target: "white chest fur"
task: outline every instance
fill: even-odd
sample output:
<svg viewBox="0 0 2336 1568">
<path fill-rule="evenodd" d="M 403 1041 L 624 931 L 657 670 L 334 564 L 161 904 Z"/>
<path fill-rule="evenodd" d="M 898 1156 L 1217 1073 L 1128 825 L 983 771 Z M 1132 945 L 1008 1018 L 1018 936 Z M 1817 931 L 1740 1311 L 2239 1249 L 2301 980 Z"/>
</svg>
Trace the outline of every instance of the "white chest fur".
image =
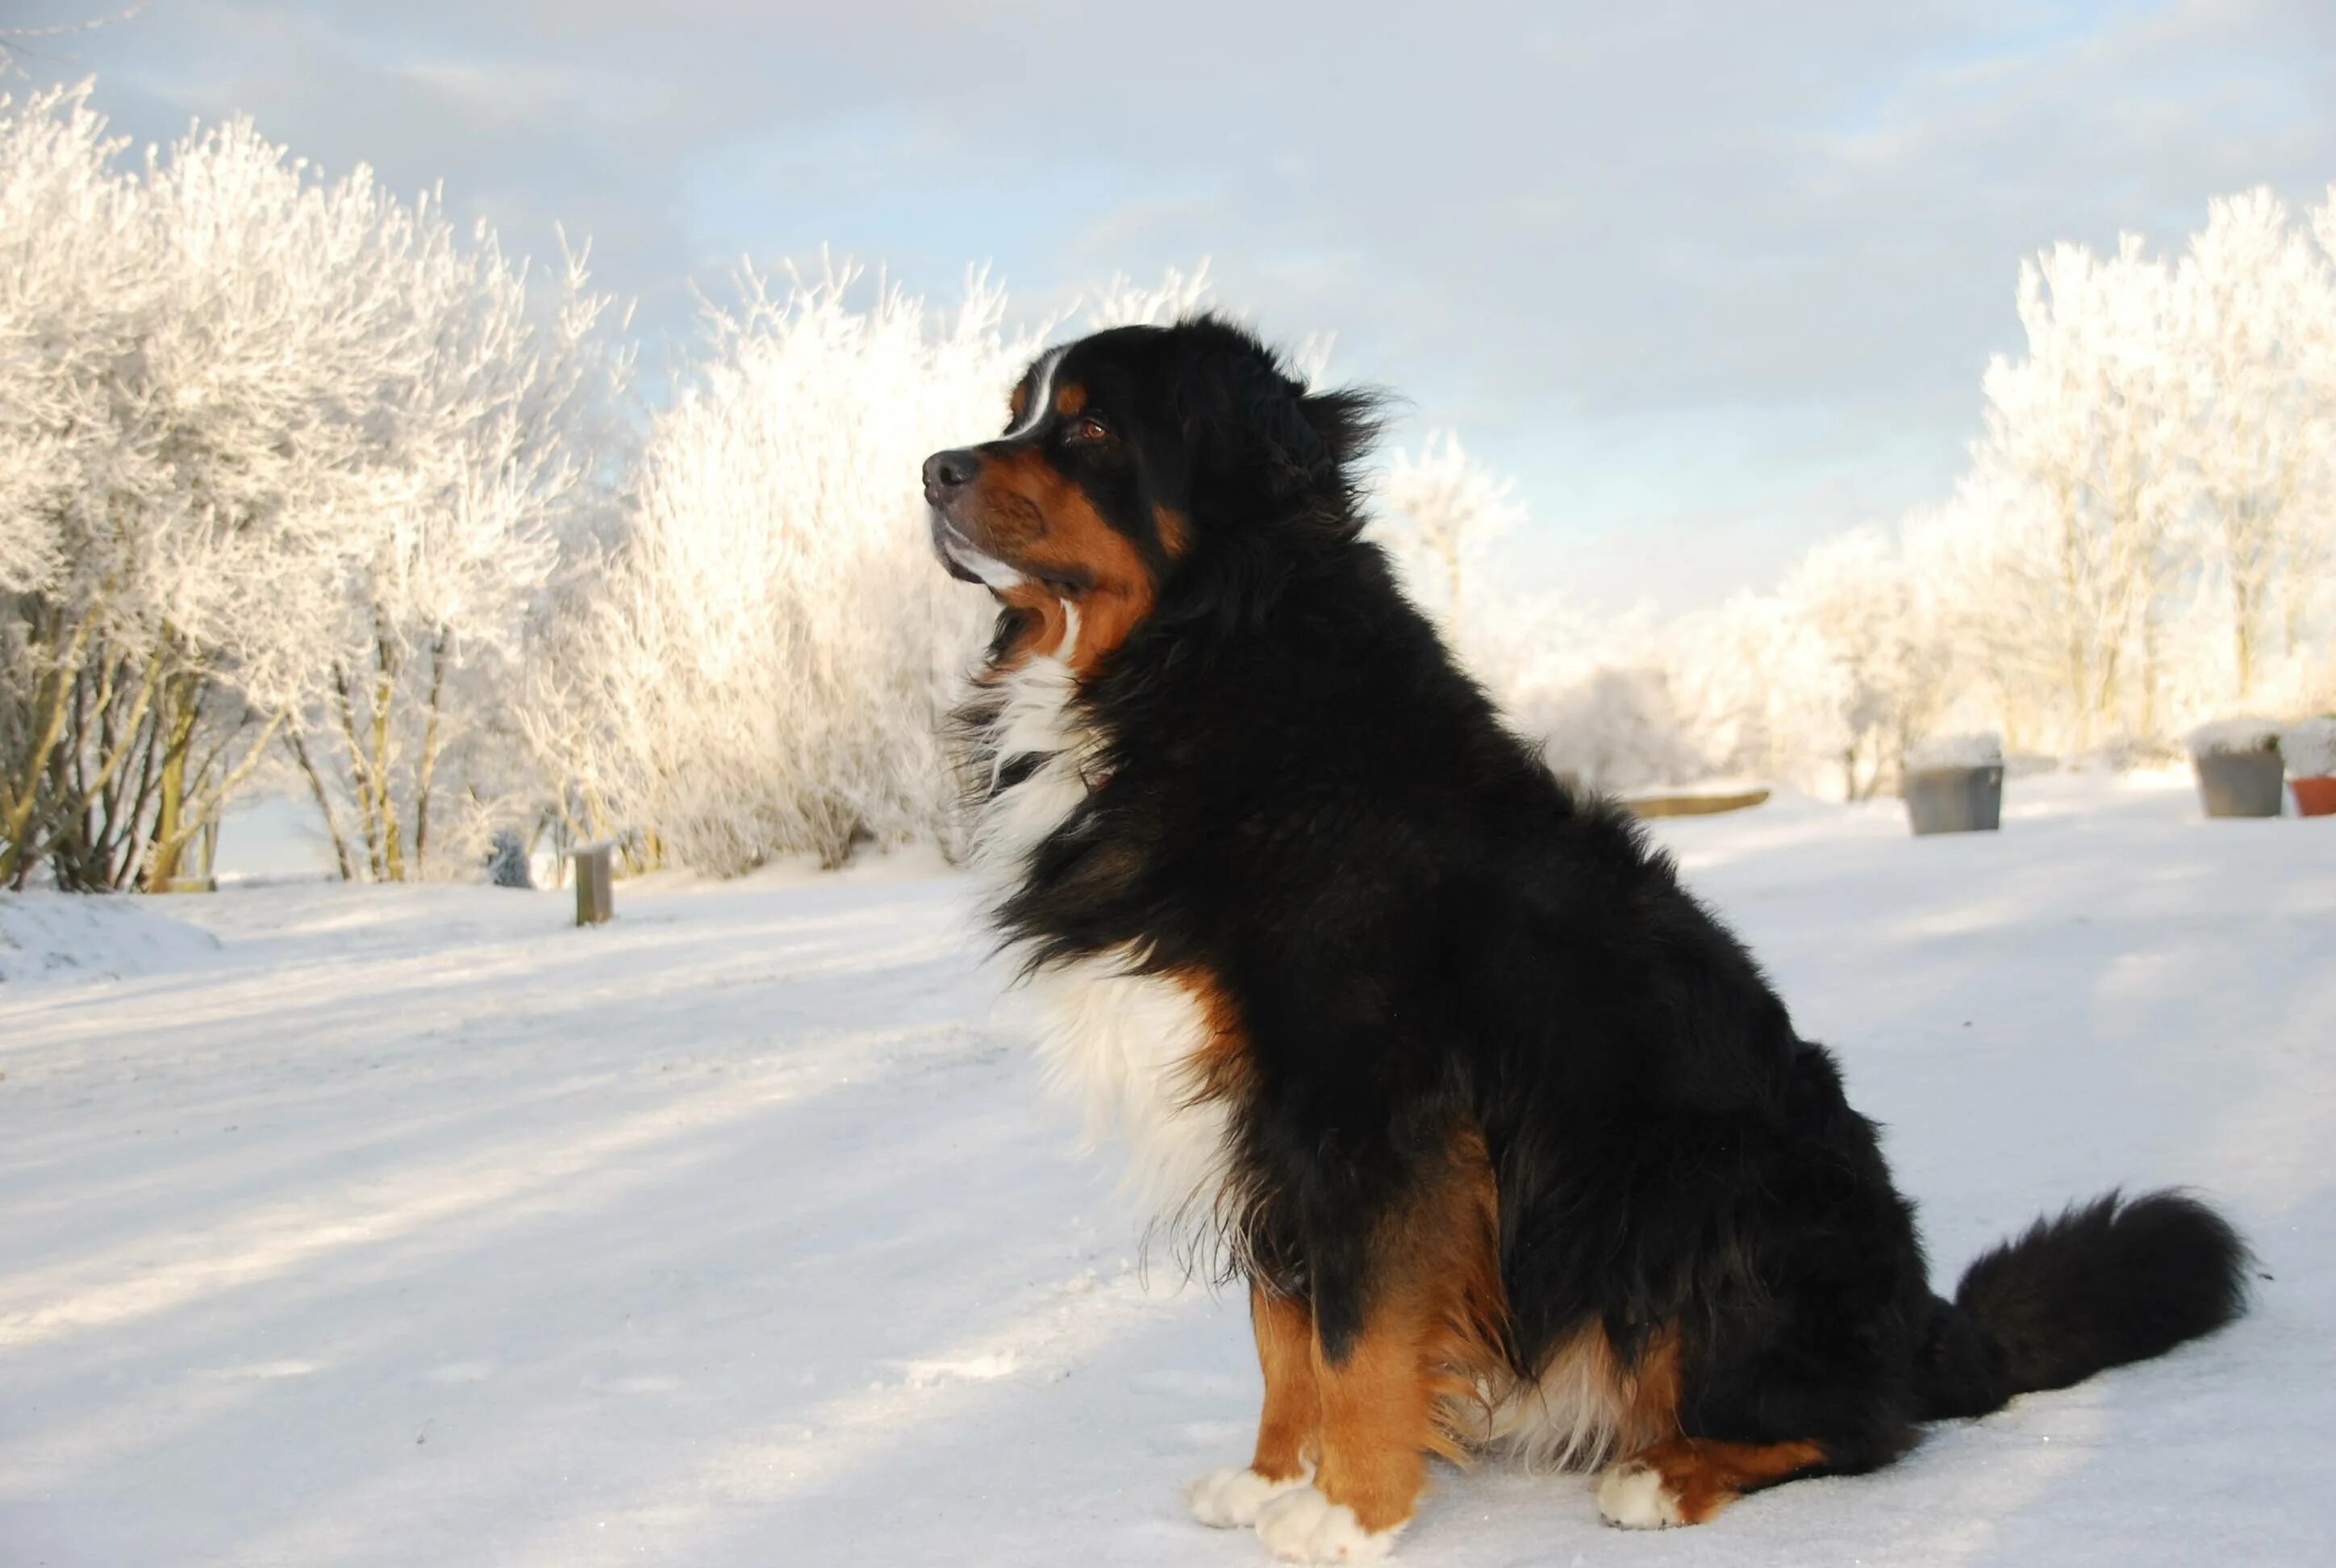
<svg viewBox="0 0 2336 1568">
<path fill-rule="evenodd" d="M 1130 973 L 1124 950 L 1050 965 L 1033 978 L 1029 991 L 1037 1007 L 1040 1055 L 1049 1082 L 1081 1106 L 1090 1144 L 1115 1131 L 1130 1144 L 1130 1195 L 1165 1222 L 1206 1221 L 1224 1176 L 1229 1117 L 1220 1103 L 1195 1104 L 1191 1062 L 1206 1037 L 1206 1022 L 1192 993 L 1170 979 Z M 992 766 L 1001 771 L 1020 757 L 1044 758 L 1013 786 L 992 790 L 976 823 L 972 859 L 977 872 L 1000 897 L 1021 886 L 1030 854 L 1085 803 L 1095 738 L 1080 721 L 1073 703 L 1076 678 L 1057 656 L 1033 657 L 1004 678 L 1003 699 L 990 735 Z M 1078 627 L 1074 614 L 1062 647 L 1075 645 Z"/>
</svg>

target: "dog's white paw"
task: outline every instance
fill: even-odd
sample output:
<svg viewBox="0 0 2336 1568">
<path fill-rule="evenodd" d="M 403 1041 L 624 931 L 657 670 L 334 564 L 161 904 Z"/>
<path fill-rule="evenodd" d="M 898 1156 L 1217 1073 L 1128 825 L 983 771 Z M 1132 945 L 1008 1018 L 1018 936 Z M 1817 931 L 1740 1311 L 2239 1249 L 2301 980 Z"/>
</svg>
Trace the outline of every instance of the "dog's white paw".
<svg viewBox="0 0 2336 1568">
<path fill-rule="evenodd" d="M 1259 1514 L 1256 1524 L 1259 1538 L 1278 1561 L 1309 1563 L 1370 1563 L 1383 1560 L 1389 1554 L 1402 1524 L 1382 1531 L 1365 1530 L 1351 1507 L 1331 1503 L 1319 1490 L 1309 1485 L 1270 1499 Z"/>
<path fill-rule="evenodd" d="M 1191 1482 L 1185 1489 L 1185 1500 L 1195 1520 L 1214 1529 L 1252 1525 L 1267 1503 L 1286 1493 L 1308 1485 L 1309 1477 L 1304 1474 L 1280 1481 L 1270 1480 L 1247 1466 L 1230 1466 L 1214 1470 Z"/>
<path fill-rule="evenodd" d="M 1678 1498 L 1671 1491 L 1662 1474 L 1652 1466 L 1628 1460 L 1609 1466 L 1601 1476 L 1596 1501 L 1602 1518 L 1611 1525 L 1631 1529 L 1663 1528 L 1685 1524 Z"/>
</svg>

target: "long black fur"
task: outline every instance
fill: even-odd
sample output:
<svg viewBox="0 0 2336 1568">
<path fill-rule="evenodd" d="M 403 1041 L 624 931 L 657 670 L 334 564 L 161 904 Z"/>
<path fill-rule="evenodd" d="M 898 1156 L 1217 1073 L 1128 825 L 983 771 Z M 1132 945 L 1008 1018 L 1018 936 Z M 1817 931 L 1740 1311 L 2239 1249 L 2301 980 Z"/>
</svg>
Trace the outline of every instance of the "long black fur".
<svg viewBox="0 0 2336 1568">
<path fill-rule="evenodd" d="M 2013 1393 L 2068 1387 L 2107 1368 L 2154 1357 L 2225 1324 L 2244 1310 L 2246 1248 L 2227 1222 L 2203 1204 L 2177 1193 L 2158 1193 L 2128 1202 L 2114 1193 L 2036 1225 L 1973 1261 L 1956 1291 L 1956 1308 L 1976 1325 L 1983 1353 L 1977 1363 L 1934 1366 L 1932 1401 L 1938 1415 L 1965 1414 L 1997 1407 Z"/>
<path fill-rule="evenodd" d="M 1104 449 L 1049 445 L 1049 457 L 1163 572 L 1156 608 L 1085 683 L 1079 701 L 1105 746 L 1087 802 L 1037 852 L 997 920 L 1033 966 L 1128 950 L 1150 970 L 1211 973 L 1237 1001 L 1254 1073 L 1239 1106 L 1231 1217 L 1251 1267 L 1311 1300 L 1328 1353 L 1337 1358 L 1360 1329 L 1370 1297 L 1373 1227 L 1445 1155 L 1456 1127 L 1481 1133 L 1498 1183 L 1499 1265 L 1512 1316 L 1506 1355 L 1529 1378 L 1562 1335 L 1600 1320 L 1627 1357 L 1669 1324 L 1682 1340 L 1681 1422 L 1687 1435 L 1747 1441 L 1818 1440 L 1833 1470 L 1867 1469 L 1903 1451 L 1920 1421 L 1993 1409 L 2019 1390 L 2055 1387 L 2217 1329 L 2242 1310 L 2244 1248 L 2227 1225 L 2192 1200 L 2166 1194 L 2081 1208 L 1979 1261 L 1952 1304 L 1933 1295 L 1910 1205 L 1893 1187 L 1871 1123 L 1849 1107 L 1834 1057 L 1805 1038 L 1751 956 L 1680 884 L 1674 863 L 1614 804 L 1572 794 L 1497 715 L 1361 533 L 1357 466 L 1375 431 L 1371 396 L 1309 392 L 1248 332 L 1209 317 L 1166 328 L 1123 327 L 1074 345 L 1056 376 L 1079 383 L 1115 431 Z M 1172 562 L 1157 521 L 1163 507 L 1188 521 L 1189 542 Z"/>
</svg>

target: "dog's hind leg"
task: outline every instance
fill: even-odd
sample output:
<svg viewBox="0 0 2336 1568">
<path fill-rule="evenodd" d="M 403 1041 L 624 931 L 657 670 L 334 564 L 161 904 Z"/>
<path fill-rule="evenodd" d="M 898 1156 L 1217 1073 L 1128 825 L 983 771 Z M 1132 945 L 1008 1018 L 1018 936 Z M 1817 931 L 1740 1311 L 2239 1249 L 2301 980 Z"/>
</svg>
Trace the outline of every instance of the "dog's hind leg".
<svg viewBox="0 0 2336 1568">
<path fill-rule="evenodd" d="M 1640 1448 L 1603 1472 L 1596 1494 L 1601 1514 L 1610 1524 L 1640 1529 L 1702 1524 L 1743 1495 L 1809 1475 L 1858 1474 L 1889 1464 L 1913 1441 L 1903 1376 L 1892 1377 L 1888 1364 L 1893 1357 L 1910 1358 L 1898 1313 L 1873 1313 L 1869 1332 L 1853 1332 L 1855 1317 L 1845 1311 L 1831 1317 L 1803 1312 L 1791 1331 L 1771 1339 L 1757 1352 L 1731 1357 L 1689 1351 L 1682 1371 L 1676 1434 Z"/>
<path fill-rule="evenodd" d="M 1251 1285 L 1251 1318 L 1265 1390 L 1253 1459 L 1247 1466 L 1228 1466 L 1198 1478 L 1186 1490 L 1187 1504 L 1199 1522 L 1215 1527 L 1252 1525 L 1266 1503 L 1303 1485 L 1311 1477 L 1319 1455 L 1320 1404 L 1313 1360 L 1314 1328 L 1311 1311 L 1305 1302 Z"/>
<path fill-rule="evenodd" d="M 1825 1446 L 1809 1439 L 1762 1444 L 1677 1437 L 1660 1441 L 1609 1467 L 1601 1476 L 1596 1495 L 1601 1514 L 1608 1524 L 1625 1528 L 1650 1528 L 1703 1524 L 1740 1495 L 1804 1475 L 1833 1470 Z"/>
</svg>

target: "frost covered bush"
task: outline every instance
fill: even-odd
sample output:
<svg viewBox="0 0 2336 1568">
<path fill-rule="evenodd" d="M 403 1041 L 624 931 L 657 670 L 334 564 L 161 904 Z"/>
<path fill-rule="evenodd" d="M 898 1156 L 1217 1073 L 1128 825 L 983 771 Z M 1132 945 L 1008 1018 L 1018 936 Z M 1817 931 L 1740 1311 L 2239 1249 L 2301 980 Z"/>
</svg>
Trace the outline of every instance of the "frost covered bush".
<svg viewBox="0 0 2336 1568">
<path fill-rule="evenodd" d="M 2185 737 L 2189 751 L 2194 757 L 2278 751 L 2282 727 L 2276 721 L 2258 717 L 2242 716 L 2217 720 L 2194 727 Z"/>
<path fill-rule="evenodd" d="M 2001 765 L 2005 761 L 2000 736 L 1993 731 L 1934 736 L 1919 743 L 1907 751 L 1903 765 L 1908 772 L 1955 768 L 1978 768 Z"/>
<path fill-rule="evenodd" d="M 1686 738 L 1670 692 L 1669 677 L 1658 667 L 1607 667 L 1570 686 L 1544 695 L 1525 711 L 1528 728 L 1543 744 L 1544 756 L 1552 767 L 1572 773 L 1595 789 L 1616 794 L 1695 778 L 1709 771 L 1703 758 Z"/>
<path fill-rule="evenodd" d="M 532 890 L 533 882 L 530 861 L 524 842 L 515 830 L 506 827 L 494 831 L 490 839 L 485 868 L 488 881 L 493 886 L 521 890 Z"/>
<path fill-rule="evenodd" d="M 808 852 L 837 864 L 858 841 L 946 840 L 951 805 L 939 745 L 940 724 L 985 623 L 988 601 L 949 579 L 932 561 L 916 475 L 928 453 L 997 426 L 1024 349 L 1002 331 L 1002 296 L 975 280 L 956 310 L 944 312 L 842 267 L 813 278 L 743 276 L 737 305 L 712 314 L 700 379 L 650 424 L 628 523 L 582 634 L 586 684 L 563 708 L 581 725 L 596 708 L 608 759 L 594 790 L 598 810 L 655 831 L 668 856 L 716 874 L 735 874 L 780 854 Z"/>
<path fill-rule="evenodd" d="M 1010 386 L 1037 348 L 1037 338 L 1005 326 L 1006 297 L 977 275 L 954 307 L 941 308 L 842 263 L 812 274 L 740 274 L 735 304 L 709 311 L 700 366 L 672 406 L 652 419 L 619 536 L 599 572 L 569 586 L 542 631 L 523 722 L 535 753 L 569 782 L 561 801 L 579 837 L 633 836 L 644 853 L 727 876 L 791 853 L 840 864 L 858 844 L 920 841 L 956 848 L 956 787 L 943 755 L 943 725 L 996 609 L 990 599 L 949 579 L 933 559 L 918 474 L 928 453 L 1000 428 Z M 1206 276 L 1171 273 L 1156 289 L 1114 278 L 1085 313 L 1085 326 L 1159 321 L 1188 311 L 1204 297 Z"/>
</svg>

